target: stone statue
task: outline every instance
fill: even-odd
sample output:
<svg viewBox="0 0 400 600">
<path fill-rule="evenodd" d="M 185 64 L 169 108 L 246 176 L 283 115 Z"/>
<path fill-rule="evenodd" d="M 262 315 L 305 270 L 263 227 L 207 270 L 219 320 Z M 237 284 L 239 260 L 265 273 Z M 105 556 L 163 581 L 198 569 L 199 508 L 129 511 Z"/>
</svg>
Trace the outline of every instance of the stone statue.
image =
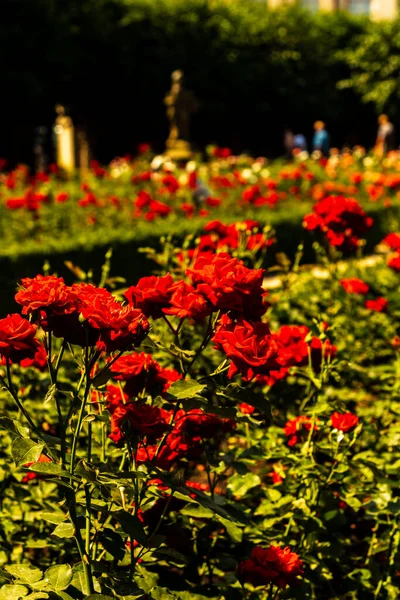
<svg viewBox="0 0 400 600">
<path fill-rule="evenodd" d="M 64 106 L 59 104 L 55 108 L 57 115 L 54 128 L 57 166 L 69 175 L 73 173 L 75 168 L 75 139 L 74 126 L 71 118 L 66 115 Z"/>
<path fill-rule="evenodd" d="M 172 80 L 171 89 L 165 97 L 164 102 L 167 108 L 167 114 L 170 124 L 170 133 L 167 142 L 167 154 L 173 158 L 182 159 L 190 158 L 191 150 L 189 141 L 190 137 L 190 119 L 192 114 L 197 110 L 198 106 L 197 100 L 192 92 L 185 89 L 183 81 L 184 75 L 180 69 L 172 73 L 171 80 Z"/>
</svg>

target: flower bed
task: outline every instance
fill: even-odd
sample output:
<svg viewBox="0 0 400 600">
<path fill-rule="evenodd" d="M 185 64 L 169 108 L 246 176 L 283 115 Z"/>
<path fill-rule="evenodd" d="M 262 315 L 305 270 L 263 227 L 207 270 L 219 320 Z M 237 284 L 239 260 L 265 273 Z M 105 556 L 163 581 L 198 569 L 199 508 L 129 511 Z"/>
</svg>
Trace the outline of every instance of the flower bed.
<svg viewBox="0 0 400 600">
<path fill-rule="evenodd" d="M 22 280 L 14 299 L 18 310 L 0 321 L 1 391 L 0 443 L 2 448 L 2 533 L 0 547 L 1 597 L 62 598 L 178 599 L 397 598 L 399 591 L 398 477 L 400 306 L 398 298 L 400 235 L 392 231 L 378 247 L 383 259 L 368 263 L 354 259 L 363 247 L 363 236 L 375 226 L 357 202 L 331 201 L 322 198 L 303 221 L 320 240 L 317 254 L 327 276 L 321 279 L 282 258 L 272 272 L 280 274 L 279 287 L 265 293 L 262 263 L 274 240 L 274 233 L 253 220 L 232 224 L 213 220 L 198 239 L 188 238 L 183 245 L 164 244 L 162 254 L 148 248 L 156 273 L 130 282 L 123 289 L 106 262 L 98 286 L 83 270 L 73 269 L 78 281 L 69 286 L 60 276 L 40 275 Z"/>
</svg>

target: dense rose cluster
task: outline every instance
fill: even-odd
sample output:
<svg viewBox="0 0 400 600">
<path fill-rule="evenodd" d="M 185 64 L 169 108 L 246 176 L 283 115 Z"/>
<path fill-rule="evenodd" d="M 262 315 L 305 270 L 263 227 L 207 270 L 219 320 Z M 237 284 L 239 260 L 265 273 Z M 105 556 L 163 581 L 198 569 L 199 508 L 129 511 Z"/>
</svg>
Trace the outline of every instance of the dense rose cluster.
<svg viewBox="0 0 400 600">
<path fill-rule="evenodd" d="M 313 213 L 306 216 L 303 221 L 304 227 L 308 230 L 318 230 L 322 232 L 330 245 L 343 250 L 350 250 L 357 247 L 360 239 L 372 225 L 372 219 L 368 217 L 355 199 L 342 196 L 329 196 L 316 204 L 313 209 Z"/>
<path fill-rule="evenodd" d="M 200 236 L 197 252 L 211 252 L 232 250 L 237 249 L 240 245 L 245 249 L 250 250 L 255 252 L 263 248 L 268 247 L 273 244 L 275 240 L 266 236 L 261 230 L 260 222 L 249 220 L 228 225 L 216 220 L 217 221 L 210 221 L 204 228 L 206 234 Z"/>
<path fill-rule="evenodd" d="M 276 381 L 286 376 L 290 367 L 299 366 L 305 366 L 310 362 L 317 371 L 320 367 L 323 355 L 326 361 L 336 355 L 336 347 L 332 345 L 328 339 L 324 340 L 311 336 L 308 328 L 304 326 L 284 326 L 276 333 L 272 333 L 266 323 L 260 322 L 250 323 L 243 320 L 236 323 L 229 322 L 221 324 L 213 339 L 218 349 L 224 352 L 231 361 L 228 377 L 232 377 L 240 372 L 244 380 L 249 381 L 255 377 L 261 382 L 271 385 Z"/>
<path fill-rule="evenodd" d="M 91 346 L 97 344 L 100 350 L 109 352 L 128 349 L 134 345 L 139 345 L 146 335 L 149 329 L 148 320 L 141 310 L 116 301 L 112 294 L 103 288 L 97 288 L 90 284 L 75 284 L 71 286 L 67 286 L 62 278 L 39 275 L 32 279 L 28 278 L 22 279 L 22 286 L 15 296 L 16 301 L 21 305 L 23 314 L 29 314 L 46 330 L 53 332 L 55 336 L 64 338 L 67 342 L 83 346 Z"/>
</svg>

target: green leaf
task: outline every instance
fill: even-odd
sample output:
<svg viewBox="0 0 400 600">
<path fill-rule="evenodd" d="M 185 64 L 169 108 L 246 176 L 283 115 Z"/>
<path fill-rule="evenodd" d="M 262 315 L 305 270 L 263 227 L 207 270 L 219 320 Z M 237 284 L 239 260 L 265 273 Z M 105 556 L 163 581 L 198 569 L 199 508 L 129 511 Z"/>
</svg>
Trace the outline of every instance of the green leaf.
<svg viewBox="0 0 400 600">
<path fill-rule="evenodd" d="M 219 515 L 216 515 L 218 519 L 225 528 L 228 534 L 232 540 L 233 541 L 237 543 L 241 543 L 242 542 L 243 534 L 243 530 L 229 520 L 228 520 L 224 518 Z"/>
<path fill-rule="evenodd" d="M 143 528 L 142 524 L 137 516 L 132 515 L 125 511 L 119 510 L 120 511 L 113 512 L 112 515 L 121 525 L 122 529 L 132 537 L 140 544 L 143 546 L 147 546 L 147 537 Z"/>
<path fill-rule="evenodd" d="M 11 419 L 7 417 L 0 417 L 0 427 L 1 427 L 19 436 L 24 438 L 28 438 L 29 434 L 29 429 L 17 421 Z"/>
<path fill-rule="evenodd" d="M 188 558 L 179 552 L 171 548 L 163 547 L 154 551 L 152 555 L 161 559 L 165 557 L 169 559 L 174 563 L 179 565 L 183 565 L 188 563 Z"/>
<path fill-rule="evenodd" d="M 106 551 L 118 560 L 122 560 L 125 554 L 125 545 L 123 540 L 121 536 L 113 530 L 109 528 L 105 528 L 100 535 L 99 540 L 102 544 Z"/>
<path fill-rule="evenodd" d="M 9 573 L 15 578 L 19 580 L 23 583 L 31 584 L 40 581 L 42 578 L 43 574 L 41 570 L 37 568 L 33 568 L 25 565 L 11 565 L 9 566 L 4 566 L 5 570 Z"/>
<path fill-rule="evenodd" d="M 107 595 L 97 594 L 93 594 L 91 595 L 86 597 L 86 600 L 115 600 L 115 599 L 114 595 L 113 597 Z"/>
<path fill-rule="evenodd" d="M 59 565 L 53 566 L 47 569 L 44 576 L 46 580 L 54 591 L 58 592 L 67 589 L 70 584 L 72 580 L 73 575 L 71 567 L 67 564 L 63 565 Z"/>
<path fill-rule="evenodd" d="M 66 515 L 64 513 L 60 512 L 55 512 L 46 511 L 38 513 L 40 517 L 47 522 L 57 525 L 61 523 L 66 519 Z"/>
<path fill-rule="evenodd" d="M 30 593 L 27 587 L 22 585 L 17 585 L 7 584 L 2 586 L 0 590 L 0 600 L 19 600 L 25 597 Z"/>
<path fill-rule="evenodd" d="M 44 400 L 44 404 L 45 404 L 54 400 L 57 392 L 57 388 L 56 384 L 52 384 L 48 390 L 45 396 Z"/>
<path fill-rule="evenodd" d="M 212 518 L 214 515 L 214 511 L 201 505 L 195 504 L 190 503 L 185 507 L 180 510 L 180 514 L 194 518 Z"/>
<path fill-rule="evenodd" d="M 206 385 L 199 384 L 197 381 L 191 380 L 188 381 L 184 380 L 178 380 L 171 385 L 168 389 L 168 394 L 171 395 L 179 400 L 190 398 L 193 398 L 202 392 L 206 387 Z"/>
<path fill-rule="evenodd" d="M 93 378 L 92 383 L 95 387 L 100 387 L 106 384 L 108 380 L 112 377 L 113 373 L 107 368 L 104 369 L 104 370 L 99 373 Z"/>
<path fill-rule="evenodd" d="M 63 600 L 74 600 L 70 595 L 65 592 L 61 591 L 60 591 L 56 594 Z"/>
<path fill-rule="evenodd" d="M 254 473 L 248 473 L 244 475 L 236 474 L 229 478 L 229 482 L 227 487 L 232 493 L 236 497 L 241 497 L 245 496 L 248 491 L 253 488 L 260 485 L 261 483 L 260 477 Z"/>
<path fill-rule="evenodd" d="M 64 538 L 70 538 L 74 537 L 75 533 L 75 531 L 74 526 L 70 523 L 60 523 L 55 529 L 52 533 L 52 535 L 56 535 L 57 537 Z"/>
<path fill-rule="evenodd" d="M 13 459 L 17 466 L 26 465 L 24 464 L 36 462 L 39 458 L 43 450 L 44 446 L 43 444 L 37 444 L 32 441 L 28 439 L 23 439 L 17 438 L 13 441 L 12 448 L 12 455 Z"/>
<path fill-rule="evenodd" d="M 70 473 L 63 470 L 61 466 L 55 463 L 41 462 L 34 462 L 29 468 L 29 470 L 40 473 L 51 475 L 57 475 L 61 476 L 70 477 Z"/>
</svg>

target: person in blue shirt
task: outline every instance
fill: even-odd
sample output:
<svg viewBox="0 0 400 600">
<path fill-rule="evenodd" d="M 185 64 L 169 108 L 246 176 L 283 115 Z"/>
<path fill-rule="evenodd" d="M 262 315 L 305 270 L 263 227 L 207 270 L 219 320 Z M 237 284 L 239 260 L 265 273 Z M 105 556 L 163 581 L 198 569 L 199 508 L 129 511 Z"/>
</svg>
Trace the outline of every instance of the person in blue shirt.
<svg viewBox="0 0 400 600">
<path fill-rule="evenodd" d="M 325 123 L 322 121 L 316 121 L 314 124 L 314 128 L 315 132 L 313 137 L 312 144 L 313 151 L 319 151 L 325 156 L 329 156 L 330 144 L 329 135 L 325 128 Z"/>
<path fill-rule="evenodd" d="M 298 150 L 301 151 L 307 151 L 307 143 L 306 139 L 304 135 L 300 133 L 294 135 L 293 142 L 293 148 Z"/>
</svg>

